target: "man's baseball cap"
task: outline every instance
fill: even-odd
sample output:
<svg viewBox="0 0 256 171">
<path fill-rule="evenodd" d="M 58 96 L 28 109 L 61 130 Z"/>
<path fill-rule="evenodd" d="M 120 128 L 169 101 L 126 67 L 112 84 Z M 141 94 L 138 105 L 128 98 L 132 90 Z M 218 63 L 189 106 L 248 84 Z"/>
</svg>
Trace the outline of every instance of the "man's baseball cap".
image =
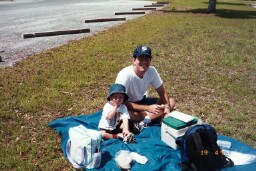
<svg viewBox="0 0 256 171">
<path fill-rule="evenodd" d="M 111 85 L 107 96 L 107 100 L 110 101 L 110 96 L 114 93 L 120 93 L 124 94 L 124 103 L 127 99 L 128 100 L 129 97 L 126 93 L 126 88 L 121 84 L 116 83 Z"/>
<path fill-rule="evenodd" d="M 138 57 L 142 55 L 146 55 L 150 57 L 151 58 L 152 57 L 151 54 L 151 49 L 149 47 L 145 46 L 137 46 L 133 53 L 133 57 L 137 58 Z"/>
</svg>

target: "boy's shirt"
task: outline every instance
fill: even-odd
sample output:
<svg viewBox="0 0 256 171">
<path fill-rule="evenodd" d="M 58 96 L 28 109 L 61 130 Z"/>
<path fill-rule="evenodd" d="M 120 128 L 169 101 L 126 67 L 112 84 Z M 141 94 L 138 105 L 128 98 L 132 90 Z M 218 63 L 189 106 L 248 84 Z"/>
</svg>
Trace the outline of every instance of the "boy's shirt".
<svg viewBox="0 0 256 171">
<path fill-rule="evenodd" d="M 98 127 L 101 128 L 109 130 L 113 130 L 117 128 L 116 127 L 122 119 L 130 119 L 130 115 L 129 115 L 127 107 L 123 104 L 120 105 L 117 109 L 117 113 L 113 119 L 111 120 L 107 120 L 106 118 L 109 112 L 112 110 L 113 106 L 110 102 L 108 102 L 104 105 L 103 109 L 101 119 Z"/>
</svg>

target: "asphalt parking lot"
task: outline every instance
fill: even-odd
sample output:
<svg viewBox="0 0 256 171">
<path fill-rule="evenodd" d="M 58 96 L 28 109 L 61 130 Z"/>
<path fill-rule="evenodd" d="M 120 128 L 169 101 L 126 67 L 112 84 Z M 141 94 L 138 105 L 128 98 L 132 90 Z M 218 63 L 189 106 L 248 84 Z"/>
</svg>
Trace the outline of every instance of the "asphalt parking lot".
<svg viewBox="0 0 256 171">
<path fill-rule="evenodd" d="M 0 2 L 0 41 L 0 54 L 2 62 L 0 62 L 0 67 L 12 66 L 15 62 L 34 54 L 65 44 L 72 40 L 76 40 L 92 35 L 116 25 L 121 24 L 129 20 L 142 16 L 145 14 L 129 15 L 115 15 L 116 12 L 130 12 L 134 8 L 141 8 L 145 5 L 150 5 L 154 2 L 150 1 L 124 0 L 96 0 L 72 0 L 74 1 L 64 0 L 18 0 L 11 2 Z M 90 29 L 90 33 L 73 34 L 54 36 L 49 36 L 30 38 L 24 39 L 23 34 L 54 31 L 61 30 L 71 30 L 73 29 Z M 114 18 L 117 17 L 125 17 L 126 21 L 93 22 L 91 23 L 85 23 L 85 20 L 100 18 Z M 148 9 L 146 13 L 150 12 Z"/>
</svg>

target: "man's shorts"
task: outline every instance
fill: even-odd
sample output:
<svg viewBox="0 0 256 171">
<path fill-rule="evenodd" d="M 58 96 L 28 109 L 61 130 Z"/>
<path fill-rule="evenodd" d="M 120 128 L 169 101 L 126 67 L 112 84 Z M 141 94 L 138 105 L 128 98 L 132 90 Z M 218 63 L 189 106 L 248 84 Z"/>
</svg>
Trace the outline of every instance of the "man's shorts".
<svg viewBox="0 0 256 171">
<path fill-rule="evenodd" d="M 134 102 L 134 103 L 138 104 L 147 105 L 157 104 L 158 98 L 148 98 L 144 95 L 142 99 L 138 101 Z"/>
</svg>

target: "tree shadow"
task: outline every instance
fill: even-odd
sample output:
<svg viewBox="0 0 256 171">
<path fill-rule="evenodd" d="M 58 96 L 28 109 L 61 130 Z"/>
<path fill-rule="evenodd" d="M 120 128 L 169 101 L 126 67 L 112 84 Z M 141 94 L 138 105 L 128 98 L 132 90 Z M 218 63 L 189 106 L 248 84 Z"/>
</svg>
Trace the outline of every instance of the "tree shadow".
<svg viewBox="0 0 256 171">
<path fill-rule="evenodd" d="M 216 12 L 211 14 L 214 14 L 219 17 L 233 19 L 255 19 L 256 17 L 256 11 L 247 11 L 239 10 L 221 9 L 216 9 Z M 161 11 L 169 13 L 186 13 L 203 14 L 209 14 L 207 11 L 207 8 L 202 8 L 204 9 L 198 8 L 200 9 L 183 10 L 158 10 Z"/>
<path fill-rule="evenodd" d="M 216 9 L 216 12 L 214 14 L 219 17 L 233 19 L 255 19 L 256 17 L 256 11 L 250 11 L 238 10 L 222 9 Z M 193 13 L 207 13 L 206 10 L 207 9 L 195 9 L 190 11 Z"/>
<path fill-rule="evenodd" d="M 228 5 L 241 6 L 246 6 L 246 4 L 242 3 L 238 3 L 224 2 L 217 2 L 217 5 Z M 209 4 L 209 2 L 202 2 L 205 4 Z"/>
</svg>

